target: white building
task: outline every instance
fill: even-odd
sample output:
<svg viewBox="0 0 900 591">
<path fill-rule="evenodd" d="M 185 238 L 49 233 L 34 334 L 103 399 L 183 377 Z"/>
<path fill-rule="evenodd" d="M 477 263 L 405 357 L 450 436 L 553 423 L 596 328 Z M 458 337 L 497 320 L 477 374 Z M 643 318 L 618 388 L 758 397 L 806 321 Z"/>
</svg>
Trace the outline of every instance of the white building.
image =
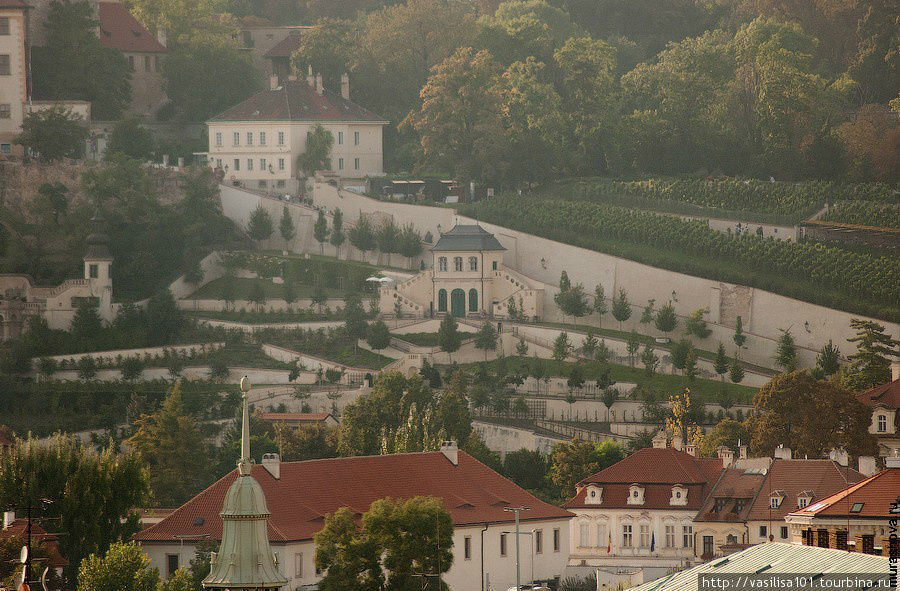
<svg viewBox="0 0 900 591">
<path fill-rule="evenodd" d="M 422 495 L 440 498 L 453 519 L 453 564 L 443 580 L 454 590 L 504 590 L 515 584 L 515 556 L 514 515 L 503 508 L 524 505 L 531 509 L 521 514 L 520 535 L 520 569 L 522 581 L 552 579 L 563 574 L 569 554 L 569 511 L 544 503 L 451 444 L 436 452 L 414 453 L 280 463 L 276 455 L 264 457 L 262 465 L 253 466 L 252 473 L 264 492 L 269 511 L 269 538 L 283 574 L 290 580 L 284 589 L 314 589 L 322 574 L 314 566 L 315 547 L 313 537 L 322 527 L 325 516 L 344 506 L 362 515 L 373 501 L 386 497 L 404 499 Z M 234 470 L 155 525 L 134 536 L 165 578 L 179 567 L 188 565 L 195 555 L 197 544 L 204 540 L 220 541 L 223 528 L 219 513 L 227 490 L 238 476 Z"/>
<path fill-rule="evenodd" d="M 879 448 L 878 453 L 880 457 L 887 458 L 900 454 L 900 399 L 900 362 L 894 362 L 891 367 L 891 382 L 877 386 L 857 394 L 857 399 L 864 404 L 872 409 L 872 421 L 868 431 L 877 438 Z"/>
<path fill-rule="evenodd" d="M 382 130 L 388 121 L 350 101 L 349 81 L 345 74 L 340 94 L 324 89 L 320 75 L 302 80 L 289 79 L 279 83 L 277 76 L 272 77 L 269 89 L 260 92 L 208 121 L 209 135 L 208 161 L 211 166 L 222 171 L 227 183 L 262 190 L 298 191 L 301 173 L 297 165 L 297 157 L 305 152 L 308 133 L 317 125 L 321 125 L 332 134 L 334 141 L 330 159 L 325 168 L 341 179 L 360 179 L 383 175 Z"/>
<path fill-rule="evenodd" d="M 20 132 L 25 113 L 26 95 L 26 53 L 25 49 L 26 27 L 26 12 L 28 8 L 23 0 L 0 0 L 0 158 L 13 154 L 15 149 L 17 155 L 21 153 L 21 146 L 15 146 L 14 139 Z"/>
</svg>

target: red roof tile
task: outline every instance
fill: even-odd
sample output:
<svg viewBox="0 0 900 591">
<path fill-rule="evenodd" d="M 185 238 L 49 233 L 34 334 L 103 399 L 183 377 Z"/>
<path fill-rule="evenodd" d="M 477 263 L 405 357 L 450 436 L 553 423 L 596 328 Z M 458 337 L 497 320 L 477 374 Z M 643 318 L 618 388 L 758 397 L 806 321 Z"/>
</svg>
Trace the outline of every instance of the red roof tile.
<svg viewBox="0 0 900 591">
<path fill-rule="evenodd" d="M 856 394 L 859 401 L 871 407 L 884 406 L 890 408 L 896 409 L 900 408 L 900 378 L 892 382 L 880 385 Z"/>
<path fill-rule="evenodd" d="M 816 517 L 844 517 L 853 518 L 864 517 L 885 519 L 890 517 L 889 510 L 892 503 L 900 502 L 900 468 L 893 468 L 884 470 L 839 492 L 811 504 L 807 508 L 791 513 L 794 515 Z M 858 503 L 862 504 L 861 511 L 850 513 L 851 506 Z"/>
<path fill-rule="evenodd" d="M 164 53 L 168 50 L 140 23 L 132 16 L 125 5 L 118 2 L 99 2 L 98 11 L 100 26 L 100 41 L 104 46 L 113 48 L 123 52 L 160 53 Z"/>
<path fill-rule="evenodd" d="M 788 514 L 798 509 L 798 495 L 803 491 L 811 491 L 813 495 L 810 505 L 844 488 L 848 485 L 862 480 L 864 476 L 855 470 L 842 466 L 831 460 L 775 459 L 770 467 L 763 485 L 747 517 L 748 520 L 781 520 Z M 770 493 L 777 490 L 783 491 L 784 498 L 777 509 L 770 508 Z"/>
<path fill-rule="evenodd" d="M 502 509 L 506 506 L 521 505 L 532 507 L 523 518 L 529 520 L 567 519 L 573 514 L 538 499 L 460 450 L 456 467 L 440 452 L 433 452 L 345 458 L 281 463 L 279 480 L 274 479 L 263 466 L 254 466 L 252 472 L 264 491 L 271 515 L 269 519 L 269 538 L 274 543 L 308 540 L 323 526 L 325 516 L 344 506 L 357 513 L 364 513 L 373 501 L 386 497 L 403 498 L 425 495 L 441 498 L 456 526 L 492 522 L 510 523 L 515 517 Z M 221 537 L 222 521 L 220 517 L 225 493 L 236 477 L 236 471 L 232 471 L 158 523 L 136 534 L 133 538 L 143 543 L 163 542 L 205 536 L 218 541 Z"/>
<path fill-rule="evenodd" d="M 32 519 L 31 530 L 31 535 L 33 539 L 43 542 L 47 550 L 49 561 L 49 566 L 54 568 L 63 567 L 69 564 L 67 560 L 61 556 L 58 550 L 57 535 L 49 533 L 39 524 Z M 0 531 L 0 541 L 13 537 L 20 537 L 24 539 L 27 534 L 27 519 L 23 518 L 18 518 L 13 521 L 8 526 Z"/>
<path fill-rule="evenodd" d="M 383 118 L 327 89 L 320 95 L 305 81 L 285 81 L 275 89 L 263 90 L 235 106 L 212 118 L 212 121 L 364 121 L 376 123 L 387 123 Z"/>
<path fill-rule="evenodd" d="M 26 9 L 31 8 L 22 0 L 0 0 L 0 9 Z"/>
<path fill-rule="evenodd" d="M 280 421 L 289 422 L 323 422 L 333 415 L 329 413 L 286 413 L 264 412 L 257 416 L 262 420 L 276 422 Z"/>
<path fill-rule="evenodd" d="M 298 31 L 291 31 L 289 35 L 283 39 L 264 54 L 264 57 L 271 58 L 290 58 L 292 54 L 300 48 L 301 40 L 301 33 Z"/>
<path fill-rule="evenodd" d="M 749 473 L 742 469 L 728 468 L 721 473 L 699 511 L 695 521 L 731 522 L 740 521 L 746 521 L 748 515 L 752 508 L 752 502 L 763 483 L 765 478 L 763 474 L 755 472 Z M 721 512 L 714 511 L 716 499 L 726 499 L 727 503 Z M 744 499 L 745 503 L 742 509 L 736 512 L 732 510 L 737 507 L 736 503 L 737 499 Z"/>
<path fill-rule="evenodd" d="M 652 484 L 640 484 L 644 489 L 644 503 L 640 505 L 628 504 L 629 484 L 597 484 L 602 487 L 602 504 L 587 504 L 586 500 L 588 491 L 586 487 L 581 489 L 574 498 L 564 504 L 567 509 L 585 508 L 602 509 L 626 509 L 643 510 L 662 509 L 675 511 L 680 510 L 697 511 L 700 507 L 705 496 L 705 484 L 695 484 L 683 485 L 687 490 L 687 500 L 685 505 L 671 505 L 672 485 Z"/>
</svg>

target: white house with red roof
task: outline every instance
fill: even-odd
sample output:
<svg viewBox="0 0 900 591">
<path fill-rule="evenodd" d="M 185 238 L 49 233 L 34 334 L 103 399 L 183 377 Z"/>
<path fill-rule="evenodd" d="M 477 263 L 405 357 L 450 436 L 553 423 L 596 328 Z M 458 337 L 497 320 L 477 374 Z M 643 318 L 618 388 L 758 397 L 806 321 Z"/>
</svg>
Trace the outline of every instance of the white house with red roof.
<svg viewBox="0 0 900 591">
<path fill-rule="evenodd" d="M 868 431 L 877 438 L 879 449 L 879 456 L 883 458 L 891 457 L 900 452 L 900 363 L 895 362 L 892 366 L 892 381 L 856 394 L 858 400 L 872 409 L 872 422 Z"/>
<path fill-rule="evenodd" d="M 297 191 L 302 173 L 297 165 L 297 157 L 305 152 L 307 136 L 317 124 L 331 132 L 334 142 L 326 168 L 337 177 L 344 179 L 361 179 L 383 175 L 383 153 L 382 132 L 387 120 L 350 101 L 349 79 L 344 75 L 340 94 L 324 88 L 321 75 L 309 75 L 305 81 L 292 78 L 280 81 L 276 75 L 271 78 L 270 88 L 254 95 L 208 121 L 209 137 L 208 163 L 223 172 L 227 183 L 258 190 Z"/>
<path fill-rule="evenodd" d="M 569 558 L 570 512 L 541 501 L 453 445 L 445 445 L 441 451 L 280 463 L 275 454 L 265 456 L 261 465 L 252 466 L 252 475 L 263 489 L 270 514 L 268 525 L 269 539 L 283 574 L 290 580 L 285 589 L 313 589 L 322 576 L 314 566 L 315 547 L 313 537 L 322 527 L 326 516 L 345 506 L 361 516 L 374 501 L 386 497 L 404 499 L 422 495 L 440 498 L 453 519 L 453 564 L 444 580 L 453 590 L 504 589 L 515 584 L 515 559 L 514 514 L 503 509 L 522 505 L 531 509 L 520 514 L 520 569 L 523 580 L 546 580 L 561 576 Z M 180 566 L 187 566 L 195 555 L 198 543 L 221 540 L 223 523 L 220 514 L 226 492 L 238 476 L 234 470 L 169 515 L 134 536 L 163 576 L 169 576 Z"/>
</svg>

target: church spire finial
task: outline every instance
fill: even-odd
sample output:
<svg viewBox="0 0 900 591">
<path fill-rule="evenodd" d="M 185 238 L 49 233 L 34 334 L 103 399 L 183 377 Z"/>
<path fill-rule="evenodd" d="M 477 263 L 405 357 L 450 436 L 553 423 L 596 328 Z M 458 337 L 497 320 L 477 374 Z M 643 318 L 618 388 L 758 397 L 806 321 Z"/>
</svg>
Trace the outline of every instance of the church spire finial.
<svg viewBox="0 0 900 591">
<path fill-rule="evenodd" d="M 250 475 L 252 466 L 250 460 L 249 410 L 248 404 L 249 393 L 251 385 L 246 374 L 240 381 L 240 387 L 242 394 L 242 424 L 241 447 L 241 457 L 238 463 L 239 474 L 242 476 Z"/>
</svg>

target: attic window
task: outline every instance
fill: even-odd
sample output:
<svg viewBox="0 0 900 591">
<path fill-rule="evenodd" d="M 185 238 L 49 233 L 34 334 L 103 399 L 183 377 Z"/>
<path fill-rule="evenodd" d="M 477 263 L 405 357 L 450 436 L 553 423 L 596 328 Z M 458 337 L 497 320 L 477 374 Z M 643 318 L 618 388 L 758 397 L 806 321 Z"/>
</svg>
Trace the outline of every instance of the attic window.
<svg viewBox="0 0 900 591">
<path fill-rule="evenodd" d="M 864 503 L 853 503 L 853 504 L 850 509 L 850 513 L 859 513 L 861 512 L 864 505 Z"/>
<path fill-rule="evenodd" d="M 779 508 L 780 505 L 782 500 L 782 497 L 778 496 L 771 496 L 770 499 L 770 507 L 771 509 L 775 509 Z"/>
<path fill-rule="evenodd" d="M 198 517 L 194 520 L 193 525 L 196 526 L 200 526 L 204 525 L 205 521 L 206 520 L 202 517 Z"/>
</svg>

